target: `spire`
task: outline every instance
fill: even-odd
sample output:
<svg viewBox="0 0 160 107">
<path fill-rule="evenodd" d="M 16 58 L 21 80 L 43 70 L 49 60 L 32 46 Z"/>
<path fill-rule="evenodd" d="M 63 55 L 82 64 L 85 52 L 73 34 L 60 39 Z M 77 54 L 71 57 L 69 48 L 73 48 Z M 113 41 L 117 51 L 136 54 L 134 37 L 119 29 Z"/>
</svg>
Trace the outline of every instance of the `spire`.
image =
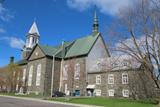
<svg viewBox="0 0 160 107">
<path fill-rule="evenodd" d="M 35 19 L 28 33 L 31 34 L 37 34 L 39 36 L 40 35 L 37 27 L 37 26 Z"/>
<path fill-rule="evenodd" d="M 98 25 L 99 27 L 97 14 L 96 11 L 96 7 L 94 11 L 94 16 L 93 29 L 92 33 L 94 33 L 92 34 L 98 33 Z"/>
</svg>

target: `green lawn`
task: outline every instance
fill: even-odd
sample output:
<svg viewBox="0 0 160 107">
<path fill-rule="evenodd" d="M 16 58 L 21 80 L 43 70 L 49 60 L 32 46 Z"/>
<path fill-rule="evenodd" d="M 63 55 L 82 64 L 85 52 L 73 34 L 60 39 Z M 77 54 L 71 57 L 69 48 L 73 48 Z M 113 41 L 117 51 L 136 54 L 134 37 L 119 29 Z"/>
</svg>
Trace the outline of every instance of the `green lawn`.
<svg viewBox="0 0 160 107">
<path fill-rule="evenodd" d="M 154 104 L 156 102 L 152 100 L 153 101 L 146 100 L 148 101 L 144 100 L 146 101 L 142 100 L 144 101 L 140 100 L 138 101 L 127 99 L 111 99 L 99 97 L 95 97 L 93 98 L 69 98 L 71 99 L 63 98 L 53 98 L 49 100 L 64 102 L 75 103 L 81 104 L 94 105 L 100 106 L 111 107 L 158 107 L 158 105 Z"/>
</svg>

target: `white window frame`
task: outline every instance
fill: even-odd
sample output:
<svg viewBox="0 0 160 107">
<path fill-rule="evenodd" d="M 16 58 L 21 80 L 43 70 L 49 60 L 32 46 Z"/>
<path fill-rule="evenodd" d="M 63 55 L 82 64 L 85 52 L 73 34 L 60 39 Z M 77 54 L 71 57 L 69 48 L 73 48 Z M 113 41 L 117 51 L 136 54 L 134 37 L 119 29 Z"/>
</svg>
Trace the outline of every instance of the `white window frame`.
<svg viewBox="0 0 160 107">
<path fill-rule="evenodd" d="M 32 81 L 33 71 L 33 65 L 31 65 L 29 70 L 28 81 L 28 86 L 31 86 L 32 85 Z"/>
<path fill-rule="evenodd" d="M 63 80 L 68 80 L 68 65 L 65 65 L 63 69 Z"/>
<path fill-rule="evenodd" d="M 68 89 L 68 85 L 67 84 L 63 85 L 65 86 L 65 94 L 67 94 Z"/>
<path fill-rule="evenodd" d="M 26 69 L 27 68 L 23 69 L 23 78 L 22 79 L 23 83 L 25 83 L 26 75 Z"/>
<path fill-rule="evenodd" d="M 96 83 L 97 85 L 101 84 L 101 75 L 96 75 Z"/>
<path fill-rule="evenodd" d="M 108 84 L 114 84 L 114 74 L 108 74 Z"/>
<path fill-rule="evenodd" d="M 109 91 L 108 89 L 108 96 L 113 97 L 114 95 L 114 89 L 110 89 Z"/>
<path fill-rule="evenodd" d="M 123 97 L 129 97 L 129 90 L 125 89 L 123 89 L 122 92 Z"/>
<path fill-rule="evenodd" d="M 80 65 L 81 64 L 77 63 L 74 68 L 75 70 L 74 79 L 79 79 L 80 77 Z"/>
<path fill-rule="evenodd" d="M 95 92 L 96 96 L 101 96 L 101 89 L 96 89 Z"/>
<path fill-rule="evenodd" d="M 128 74 L 126 73 L 122 73 L 122 84 L 128 84 Z M 126 77 L 125 78 L 125 76 L 126 76 Z"/>
<path fill-rule="evenodd" d="M 42 66 L 43 65 L 39 64 L 38 63 L 37 68 L 36 81 L 36 86 L 39 86 L 40 84 L 41 76 L 41 72 Z"/>
</svg>

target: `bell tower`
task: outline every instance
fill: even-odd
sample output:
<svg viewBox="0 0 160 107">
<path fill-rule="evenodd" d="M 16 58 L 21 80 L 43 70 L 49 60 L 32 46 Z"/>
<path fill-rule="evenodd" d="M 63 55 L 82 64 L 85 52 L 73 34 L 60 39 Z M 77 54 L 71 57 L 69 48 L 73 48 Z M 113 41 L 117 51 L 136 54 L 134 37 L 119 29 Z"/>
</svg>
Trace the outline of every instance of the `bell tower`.
<svg viewBox="0 0 160 107">
<path fill-rule="evenodd" d="M 26 36 L 26 43 L 23 49 L 23 56 L 22 54 L 24 60 L 25 59 L 29 56 L 29 55 L 35 45 L 39 43 L 40 36 L 37 26 L 36 22 L 34 21 L 29 31 Z"/>
</svg>

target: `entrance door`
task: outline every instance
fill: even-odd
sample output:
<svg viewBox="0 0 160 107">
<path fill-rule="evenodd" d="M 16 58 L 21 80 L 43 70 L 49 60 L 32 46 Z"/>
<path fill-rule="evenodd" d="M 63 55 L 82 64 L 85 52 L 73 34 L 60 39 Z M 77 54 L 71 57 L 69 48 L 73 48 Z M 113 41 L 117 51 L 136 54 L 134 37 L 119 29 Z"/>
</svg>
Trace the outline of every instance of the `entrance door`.
<svg viewBox="0 0 160 107">
<path fill-rule="evenodd" d="M 80 90 L 75 90 L 75 96 L 80 96 Z"/>
</svg>

